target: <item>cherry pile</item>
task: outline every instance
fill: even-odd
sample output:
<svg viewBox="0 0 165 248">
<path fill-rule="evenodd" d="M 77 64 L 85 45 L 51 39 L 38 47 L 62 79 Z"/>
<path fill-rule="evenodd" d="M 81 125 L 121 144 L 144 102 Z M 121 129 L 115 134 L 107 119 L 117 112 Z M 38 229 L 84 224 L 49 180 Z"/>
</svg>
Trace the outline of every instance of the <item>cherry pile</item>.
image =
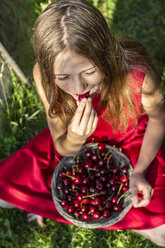
<svg viewBox="0 0 165 248">
<path fill-rule="evenodd" d="M 56 188 L 58 193 L 58 200 L 63 209 L 67 211 L 70 215 L 78 220 L 82 220 L 85 221 L 94 219 L 98 220 L 110 218 L 114 212 L 121 212 L 123 205 L 123 201 L 126 193 L 129 189 L 129 165 L 117 165 L 112 155 L 106 147 L 105 143 L 98 143 L 96 149 L 87 148 L 84 152 L 83 156 L 77 156 L 75 159 L 75 163 L 69 168 L 64 166 L 58 173 Z"/>
</svg>

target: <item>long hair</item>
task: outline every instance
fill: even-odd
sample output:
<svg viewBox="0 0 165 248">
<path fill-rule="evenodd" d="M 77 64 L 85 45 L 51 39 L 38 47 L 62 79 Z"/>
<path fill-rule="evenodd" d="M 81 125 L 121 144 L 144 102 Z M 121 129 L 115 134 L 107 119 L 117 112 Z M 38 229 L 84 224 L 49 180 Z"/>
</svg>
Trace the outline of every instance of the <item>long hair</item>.
<svg viewBox="0 0 165 248">
<path fill-rule="evenodd" d="M 128 115 L 136 122 L 136 118 L 139 112 L 135 99 L 132 98 L 133 92 L 133 88 L 136 92 L 135 86 L 131 89 L 127 76 L 131 70 L 131 66 L 135 67 L 140 65 L 142 69 L 146 67 L 154 71 L 152 61 L 145 49 L 140 43 L 134 40 L 125 38 L 118 38 L 113 35 L 100 11 L 88 2 L 84 0 L 57 0 L 48 6 L 42 14 L 37 19 L 34 26 L 33 42 L 34 50 L 41 74 L 42 83 L 49 105 L 49 116 L 53 118 L 59 118 L 66 127 L 74 114 L 76 106 L 75 102 L 71 96 L 63 91 L 55 84 L 52 72 L 53 64 L 58 54 L 70 50 L 88 59 L 99 69 L 102 74 L 104 79 L 101 86 L 100 93 L 101 97 L 100 108 L 105 107 L 108 120 L 112 125 L 114 130 L 118 128 L 122 130 L 126 128 L 128 123 Z"/>
</svg>

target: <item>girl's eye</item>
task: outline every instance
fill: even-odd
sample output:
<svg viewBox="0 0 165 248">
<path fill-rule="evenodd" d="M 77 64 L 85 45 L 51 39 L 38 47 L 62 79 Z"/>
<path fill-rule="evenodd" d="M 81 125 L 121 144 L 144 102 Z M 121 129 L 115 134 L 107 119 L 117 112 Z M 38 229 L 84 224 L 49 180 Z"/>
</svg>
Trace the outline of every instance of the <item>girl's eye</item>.
<svg viewBox="0 0 165 248">
<path fill-rule="evenodd" d="M 90 75 L 95 73 L 95 70 L 90 72 L 86 72 L 83 74 L 87 75 Z"/>
<path fill-rule="evenodd" d="M 58 80 L 63 81 L 69 78 L 69 76 L 64 76 L 66 77 L 58 77 Z"/>
</svg>

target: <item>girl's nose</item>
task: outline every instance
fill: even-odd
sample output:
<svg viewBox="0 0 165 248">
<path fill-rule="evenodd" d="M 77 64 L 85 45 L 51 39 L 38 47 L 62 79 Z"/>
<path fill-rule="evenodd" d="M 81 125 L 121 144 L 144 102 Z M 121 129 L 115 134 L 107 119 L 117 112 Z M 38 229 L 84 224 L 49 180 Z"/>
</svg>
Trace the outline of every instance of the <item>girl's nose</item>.
<svg viewBox="0 0 165 248">
<path fill-rule="evenodd" d="M 74 90 L 75 94 L 83 94 L 83 93 L 87 87 L 87 84 L 83 82 L 82 81 L 80 78 L 76 78 L 74 81 Z"/>
</svg>

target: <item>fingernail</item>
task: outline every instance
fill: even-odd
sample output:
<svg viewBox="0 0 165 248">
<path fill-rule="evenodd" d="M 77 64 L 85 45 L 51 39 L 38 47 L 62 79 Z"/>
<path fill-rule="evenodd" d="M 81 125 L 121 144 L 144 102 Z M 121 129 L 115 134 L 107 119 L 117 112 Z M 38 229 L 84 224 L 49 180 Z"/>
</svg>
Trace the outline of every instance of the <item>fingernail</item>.
<svg viewBox="0 0 165 248">
<path fill-rule="evenodd" d="M 89 97 L 88 100 L 88 102 L 92 102 L 92 98 Z"/>
<path fill-rule="evenodd" d="M 87 100 L 86 98 L 83 98 L 81 101 L 85 103 Z"/>
</svg>

